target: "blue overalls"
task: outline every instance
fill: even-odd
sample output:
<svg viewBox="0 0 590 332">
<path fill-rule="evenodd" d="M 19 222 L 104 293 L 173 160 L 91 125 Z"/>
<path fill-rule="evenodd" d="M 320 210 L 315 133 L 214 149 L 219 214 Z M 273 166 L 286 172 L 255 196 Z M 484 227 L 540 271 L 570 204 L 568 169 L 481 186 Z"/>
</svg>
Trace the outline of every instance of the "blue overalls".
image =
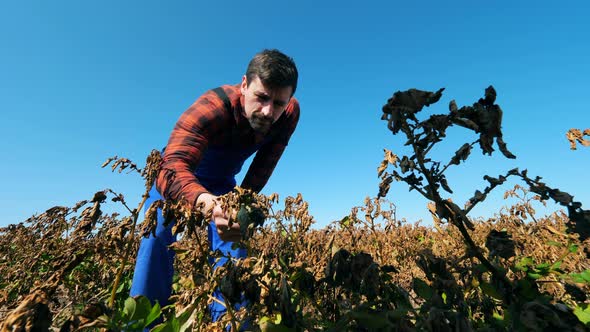
<svg viewBox="0 0 590 332">
<path fill-rule="evenodd" d="M 172 235 L 172 222 L 167 227 L 163 226 L 164 219 L 159 209 L 157 223 L 156 236 L 142 239 L 137 256 L 130 296 L 144 295 L 153 303 L 157 300 L 162 307 L 168 304 L 168 299 L 171 294 L 171 290 L 173 274 L 174 251 L 169 249 L 169 245 L 176 241 L 176 236 Z M 235 175 L 239 173 L 245 160 L 261 147 L 265 142 L 246 149 L 239 149 L 235 147 L 209 147 L 204 154 L 195 174 L 201 184 L 213 195 L 222 195 L 231 191 L 236 185 Z M 213 221 L 208 224 L 208 238 L 211 251 L 219 250 L 226 256 L 238 258 L 246 257 L 246 249 L 231 249 L 233 242 L 227 242 L 220 239 Z M 226 311 L 225 306 L 214 301 L 209 307 L 212 320 L 217 321 Z M 145 205 L 144 212 L 156 200 L 162 199 L 154 184 Z M 222 257 L 215 263 L 211 257 L 210 262 L 215 264 L 214 269 L 228 262 L 229 257 Z M 223 303 L 225 303 L 219 289 L 212 294 Z M 236 304 L 236 310 L 247 304 L 244 302 Z"/>
</svg>

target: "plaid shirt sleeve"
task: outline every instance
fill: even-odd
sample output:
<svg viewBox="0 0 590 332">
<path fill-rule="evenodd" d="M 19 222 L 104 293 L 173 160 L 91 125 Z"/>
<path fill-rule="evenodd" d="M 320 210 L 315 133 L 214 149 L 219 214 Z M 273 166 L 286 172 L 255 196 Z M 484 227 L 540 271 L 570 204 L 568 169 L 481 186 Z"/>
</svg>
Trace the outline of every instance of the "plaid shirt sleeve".
<svg viewBox="0 0 590 332">
<path fill-rule="evenodd" d="M 256 192 L 260 192 L 265 185 L 272 174 L 289 141 L 291 136 L 295 130 L 299 119 L 300 111 L 298 100 L 292 98 L 283 115 L 285 116 L 283 123 L 278 129 L 278 134 L 275 139 L 262 146 L 255 156 L 242 183 L 242 187 L 250 189 Z"/>
<path fill-rule="evenodd" d="M 220 130 L 227 119 L 223 103 L 211 90 L 202 96 L 181 115 L 171 134 L 163 156 L 162 166 L 156 182 L 157 189 L 165 199 L 176 200 L 183 200 L 193 207 L 199 195 L 207 191 L 199 182 L 194 172 L 208 146 L 210 137 Z"/>
</svg>

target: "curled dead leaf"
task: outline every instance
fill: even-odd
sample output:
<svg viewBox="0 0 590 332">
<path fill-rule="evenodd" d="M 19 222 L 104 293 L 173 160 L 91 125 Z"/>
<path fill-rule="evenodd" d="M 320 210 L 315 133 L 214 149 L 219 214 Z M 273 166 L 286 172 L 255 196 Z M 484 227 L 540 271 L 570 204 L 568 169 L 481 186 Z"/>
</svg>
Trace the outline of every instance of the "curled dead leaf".
<svg viewBox="0 0 590 332">
<path fill-rule="evenodd" d="M 584 138 L 584 136 L 589 136 L 590 138 L 590 129 L 585 129 L 583 132 L 579 129 L 572 128 L 566 133 L 566 137 L 570 143 L 570 149 L 572 150 L 576 150 L 577 148 L 576 143 L 579 143 L 584 146 L 590 146 L 590 140 Z"/>
</svg>

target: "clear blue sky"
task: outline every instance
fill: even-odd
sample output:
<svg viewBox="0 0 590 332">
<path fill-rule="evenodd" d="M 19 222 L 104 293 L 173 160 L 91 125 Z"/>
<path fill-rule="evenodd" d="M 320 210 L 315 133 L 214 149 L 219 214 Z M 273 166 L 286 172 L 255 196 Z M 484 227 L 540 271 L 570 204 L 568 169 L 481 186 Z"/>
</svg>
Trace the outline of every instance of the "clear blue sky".
<svg viewBox="0 0 590 332">
<path fill-rule="evenodd" d="M 302 192 L 320 226 L 349 214 L 350 208 L 377 194 L 378 182 L 376 171 L 385 147 L 403 155 L 403 137 L 392 136 L 380 119 L 382 106 L 394 91 L 415 88 L 432 91 L 446 87 L 442 100 L 424 111 L 424 115 L 446 112 L 451 98 L 460 106 L 473 104 L 490 84 L 496 88 L 504 116 L 504 138 L 517 160 L 506 160 L 499 153 L 487 158 L 477 150 L 467 163 L 448 172 L 449 183 L 455 191 L 454 201 L 464 203 L 476 189 L 485 188 L 484 174 L 497 176 L 516 166 L 529 169 L 530 175 L 541 175 L 548 184 L 569 192 L 590 209 L 589 147 L 570 152 L 565 133 L 570 128 L 590 128 L 588 101 L 590 82 L 590 4 L 586 1 L 424 1 L 420 2 L 274 1 L 253 2 L 243 1 L 4 1 L 0 5 L 0 47 L 1 151 L 0 226 L 18 222 L 55 205 L 70 206 L 106 187 L 122 193 L 135 206 L 144 186 L 136 174 L 113 174 L 99 165 L 113 154 L 130 158 L 142 166 L 149 151 L 165 146 L 172 127 L 182 112 L 204 91 L 222 84 L 238 83 L 250 58 L 263 48 L 278 48 L 294 58 L 301 74 L 297 95 L 303 109 L 300 124 L 264 193 L 278 192 L 282 198 Z M 400 183 L 394 185 L 388 197 L 398 206 L 398 217 L 430 221 L 423 198 Z M 449 142 L 435 153 L 446 161 L 462 143 L 474 140 L 474 136 L 463 129 L 451 130 Z M 500 208 L 503 189 L 485 205 L 474 211 L 474 215 L 489 215 Z"/>
</svg>

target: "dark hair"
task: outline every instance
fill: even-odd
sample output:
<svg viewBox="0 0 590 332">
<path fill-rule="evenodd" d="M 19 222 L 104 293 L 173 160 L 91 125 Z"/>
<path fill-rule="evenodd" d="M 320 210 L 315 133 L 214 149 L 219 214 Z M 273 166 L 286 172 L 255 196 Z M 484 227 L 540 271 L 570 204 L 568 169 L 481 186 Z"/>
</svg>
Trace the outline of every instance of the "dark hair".
<svg viewBox="0 0 590 332">
<path fill-rule="evenodd" d="M 253 57 L 249 64 L 246 72 L 247 84 L 249 85 L 252 80 L 257 76 L 259 77 L 262 83 L 270 88 L 281 88 L 291 86 L 293 90 L 291 94 L 294 94 L 297 88 L 298 72 L 295 64 L 292 58 L 275 49 L 265 49 Z"/>
</svg>

